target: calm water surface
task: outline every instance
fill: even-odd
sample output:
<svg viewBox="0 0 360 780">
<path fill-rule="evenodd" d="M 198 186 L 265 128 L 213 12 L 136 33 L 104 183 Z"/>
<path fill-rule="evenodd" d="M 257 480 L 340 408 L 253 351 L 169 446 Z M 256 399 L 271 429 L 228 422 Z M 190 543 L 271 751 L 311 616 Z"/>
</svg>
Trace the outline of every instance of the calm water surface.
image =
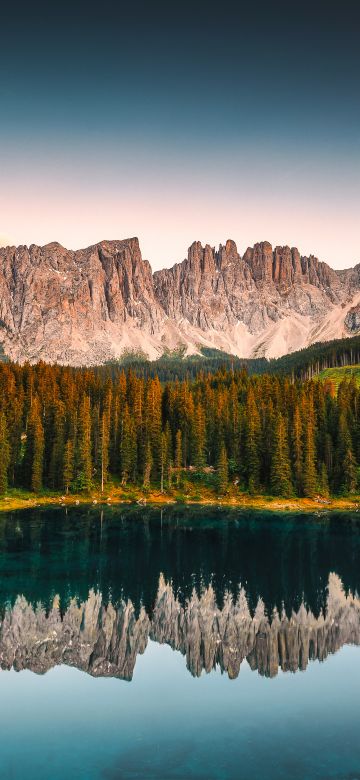
<svg viewBox="0 0 360 780">
<path fill-rule="evenodd" d="M 360 515 L 351 513 L 316 517 L 233 512 L 204 509 L 91 509 L 20 511 L 0 517 L 0 778 L 77 778 L 183 780 L 229 780 L 241 778 L 360 780 Z"/>
</svg>

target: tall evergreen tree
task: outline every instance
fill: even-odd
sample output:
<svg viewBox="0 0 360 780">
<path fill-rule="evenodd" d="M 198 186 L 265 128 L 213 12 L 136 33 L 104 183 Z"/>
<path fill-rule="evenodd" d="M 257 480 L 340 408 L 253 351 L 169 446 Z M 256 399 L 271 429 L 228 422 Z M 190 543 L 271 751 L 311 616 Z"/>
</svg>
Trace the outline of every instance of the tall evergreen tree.
<svg viewBox="0 0 360 780">
<path fill-rule="evenodd" d="M 194 454 L 194 465 L 198 468 L 204 467 L 206 460 L 206 423 L 204 410 L 201 403 L 197 403 L 195 407 L 194 420 L 193 444 Z"/>
<path fill-rule="evenodd" d="M 301 495 L 303 488 L 303 451 L 302 428 L 302 424 L 299 405 L 296 404 L 293 417 L 291 436 L 293 470 L 294 474 L 294 481 L 297 495 Z"/>
<path fill-rule="evenodd" d="M 102 493 L 104 491 L 104 487 L 108 480 L 109 458 L 110 429 L 109 409 L 104 409 L 101 416 L 100 445 L 100 468 L 101 490 Z"/>
<path fill-rule="evenodd" d="M 130 414 L 129 408 L 126 402 L 121 418 L 120 431 L 120 472 L 122 484 L 125 485 L 131 477 L 135 482 L 136 474 L 136 467 L 137 447 L 136 432 L 134 422 Z"/>
<path fill-rule="evenodd" d="M 349 447 L 346 451 L 343 463 L 343 488 L 346 493 L 355 493 L 357 488 L 357 475 L 356 462 L 351 448 Z"/>
<path fill-rule="evenodd" d="M 293 489 L 291 478 L 291 470 L 287 434 L 285 423 L 282 415 L 279 411 L 276 422 L 274 436 L 273 449 L 271 461 L 271 485 L 273 494 L 277 495 L 288 496 L 292 495 Z"/>
<path fill-rule="evenodd" d="M 28 420 L 26 446 L 26 451 L 24 459 L 25 475 L 27 486 L 35 492 L 39 492 L 42 488 L 43 484 L 44 434 L 39 398 L 33 395 Z"/>
<path fill-rule="evenodd" d="M 180 484 L 181 475 L 182 459 L 183 456 L 182 451 L 182 434 L 180 428 L 176 433 L 175 456 L 176 481 L 178 488 Z"/>
<path fill-rule="evenodd" d="M 153 465 L 153 460 L 150 441 L 148 441 L 146 445 L 145 454 L 144 472 L 143 477 L 143 488 L 149 488 L 151 479 L 151 473 Z"/>
<path fill-rule="evenodd" d="M 228 488 L 228 461 L 226 449 L 223 443 L 220 448 L 219 457 L 218 456 L 216 475 L 216 481 L 217 489 L 220 494 L 226 493 Z"/>
<path fill-rule="evenodd" d="M 260 449 L 259 445 L 260 439 L 260 421 L 259 414 L 255 400 L 255 396 L 252 387 L 250 387 L 246 401 L 246 436 L 245 440 L 246 452 L 246 469 L 249 493 L 254 493 L 259 489 L 260 471 Z"/>
<path fill-rule="evenodd" d="M 312 416 L 310 416 L 305 425 L 304 459 L 303 472 L 303 489 L 305 497 L 312 497 L 316 493 L 317 487 L 317 478 L 315 458 L 315 443 L 314 426 Z"/>
<path fill-rule="evenodd" d="M 10 450 L 6 417 L 2 410 L 0 413 L 0 495 L 4 495 L 8 486 L 8 473 L 10 462 Z"/>
<path fill-rule="evenodd" d="M 92 457 L 91 434 L 91 410 L 90 399 L 88 395 L 84 393 L 81 403 L 79 415 L 77 450 L 76 467 L 76 482 L 78 490 L 89 491 L 92 486 Z"/>
<path fill-rule="evenodd" d="M 50 452 L 50 458 L 48 474 L 49 483 L 52 488 L 56 488 L 61 487 L 61 478 L 63 470 L 64 447 L 65 423 L 65 408 L 63 402 L 58 400 L 52 410 L 51 420 L 52 424 L 48 433 L 50 440 L 51 447 Z"/>
<path fill-rule="evenodd" d="M 172 486 L 171 485 L 170 473 L 171 465 L 171 433 L 169 424 L 167 423 L 165 430 L 162 434 L 161 443 L 161 457 L 160 480 L 160 488 L 161 492 L 164 492 L 164 486 L 166 482 L 168 487 Z"/>
<path fill-rule="evenodd" d="M 73 442 L 69 437 L 65 445 L 63 464 L 63 486 L 67 495 L 69 493 L 70 487 L 74 477 L 74 453 Z"/>
</svg>

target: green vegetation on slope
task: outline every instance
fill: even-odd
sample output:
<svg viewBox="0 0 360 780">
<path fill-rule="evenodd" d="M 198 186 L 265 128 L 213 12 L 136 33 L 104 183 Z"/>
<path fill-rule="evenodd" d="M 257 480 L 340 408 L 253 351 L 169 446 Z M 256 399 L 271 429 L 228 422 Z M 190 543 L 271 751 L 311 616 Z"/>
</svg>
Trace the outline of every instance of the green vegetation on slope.
<svg viewBox="0 0 360 780">
<path fill-rule="evenodd" d="M 360 386 L 360 365 L 355 365 L 353 366 L 346 366 L 335 368 L 331 368 L 325 369 L 319 373 L 317 378 L 322 381 L 329 380 L 334 384 L 337 391 L 339 386 L 344 380 L 348 380 L 353 379 L 358 387 Z"/>
<path fill-rule="evenodd" d="M 165 353 L 156 361 L 146 360 L 143 354 L 129 352 L 117 361 L 107 363 L 107 367 L 110 372 L 120 367 L 132 369 L 137 375 L 146 378 L 157 376 L 163 382 L 186 379 L 194 379 L 201 371 L 205 374 L 213 374 L 223 369 L 228 370 L 239 370 L 245 366 L 249 374 L 261 374 L 265 373 L 287 375 L 295 379 L 309 379 L 317 375 L 325 369 L 360 364 L 360 335 L 350 338 L 316 343 L 299 351 L 274 359 L 259 358 L 253 359 L 240 358 L 215 349 L 201 348 L 199 355 L 184 356 L 184 348 Z"/>
</svg>

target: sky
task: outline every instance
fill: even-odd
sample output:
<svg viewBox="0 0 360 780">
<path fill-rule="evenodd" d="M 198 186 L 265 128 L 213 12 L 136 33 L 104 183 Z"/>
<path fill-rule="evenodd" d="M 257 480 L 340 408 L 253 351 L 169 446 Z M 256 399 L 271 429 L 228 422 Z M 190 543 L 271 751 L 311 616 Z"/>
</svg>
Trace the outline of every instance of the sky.
<svg viewBox="0 0 360 780">
<path fill-rule="evenodd" d="M 44 4 L 35 2 L 3 7 L 0 18 L 0 244 L 43 244 L 56 240 L 72 250 L 103 240 L 138 236 L 143 253 L 155 270 L 182 260 L 194 239 L 216 246 L 233 237 L 241 254 L 258 240 L 298 247 L 303 255 L 312 253 L 339 269 L 360 262 L 359 224 L 360 198 L 360 4 L 354 0 L 301 2 L 195 2 L 121 2 Z"/>
</svg>

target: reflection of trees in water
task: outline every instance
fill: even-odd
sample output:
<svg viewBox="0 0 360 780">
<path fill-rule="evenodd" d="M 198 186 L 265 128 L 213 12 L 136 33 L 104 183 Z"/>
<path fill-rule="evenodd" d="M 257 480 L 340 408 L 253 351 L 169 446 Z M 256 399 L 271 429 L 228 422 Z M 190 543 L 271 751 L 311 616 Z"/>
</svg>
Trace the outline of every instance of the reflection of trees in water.
<svg viewBox="0 0 360 780">
<path fill-rule="evenodd" d="M 283 608 L 288 616 L 303 603 L 317 616 L 324 609 L 329 572 L 337 571 L 346 591 L 359 591 L 360 555 L 359 515 L 346 514 L 313 519 L 308 516 L 298 516 L 246 513 L 205 508 L 156 510 L 140 508 L 86 509 L 80 507 L 66 512 L 62 509 L 20 512 L 0 517 L 0 603 L 12 603 L 20 592 L 33 603 L 39 601 L 50 609 L 54 595 L 59 593 L 61 610 L 65 610 L 72 597 L 85 601 L 90 590 L 101 591 L 105 603 L 130 599 L 138 613 L 143 604 L 150 615 L 153 608 L 161 571 L 171 584 L 178 599 L 183 606 L 195 587 L 198 594 L 211 583 L 219 606 L 228 591 L 236 598 L 241 586 L 245 588 L 250 611 L 253 615 L 260 596 L 269 615 L 276 606 L 280 614 Z"/>
<path fill-rule="evenodd" d="M 269 618 L 260 598 L 252 615 L 245 590 L 241 588 L 236 598 L 228 591 L 223 594 L 222 605 L 218 604 L 213 586 L 204 587 L 199 596 L 195 589 L 184 605 L 178 598 L 171 584 L 161 574 L 151 615 L 142 606 L 137 614 L 131 600 L 121 601 L 115 606 L 110 602 L 104 603 L 101 594 L 90 591 L 86 600 L 79 604 L 74 598 L 61 614 L 59 597 L 55 597 L 49 610 L 29 604 L 22 595 L 17 598 L 14 605 L 6 607 L 0 629 L 0 663 L 3 668 L 28 669 L 41 673 L 60 663 L 74 666 L 96 676 L 109 676 L 131 680 L 138 654 L 143 653 L 149 638 L 161 644 L 166 643 L 186 656 L 187 667 L 194 676 L 199 676 L 203 670 L 209 672 L 218 666 L 232 678 L 238 677 L 242 662 L 246 658 L 251 668 L 266 676 L 275 676 L 280 666 L 284 671 L 306 669 L 310 659 L 323 660 L 347 643 L 360 644 L 360 599 L 344 592 L 340 577 L 330 573 L 325 610 L 317 616 L 303 604 L 289 616 L 275 610 Z"/>
</svg>

